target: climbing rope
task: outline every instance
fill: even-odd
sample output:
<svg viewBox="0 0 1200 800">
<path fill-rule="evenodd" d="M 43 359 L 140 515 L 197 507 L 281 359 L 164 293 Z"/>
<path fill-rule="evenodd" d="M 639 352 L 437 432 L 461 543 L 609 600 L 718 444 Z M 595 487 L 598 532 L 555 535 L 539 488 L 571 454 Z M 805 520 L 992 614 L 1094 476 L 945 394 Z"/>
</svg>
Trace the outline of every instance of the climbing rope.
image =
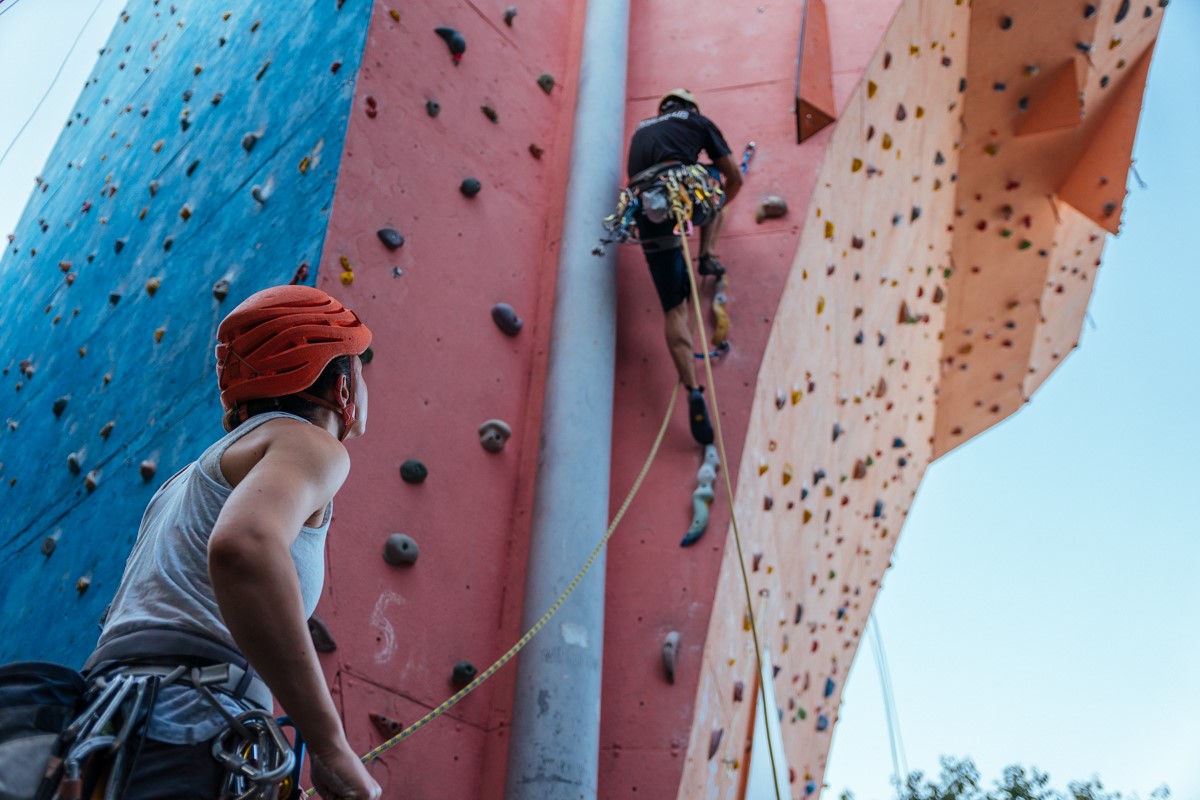
<svg viewBox="0 0 1200 800">
<path fill-rule="evenodd" d="M 571 582 L 539 620 L 504 654 L 463 688 L 410 726 L 362 756 L 360 760 L 365 764 L 377 758 L 446 712 L 498 671 L 522 650 L 551 619 L 575 590 L 592 567 L 596 559 L 612 536 L 638 492 L 656 456 L 665 435 L 676 401 L 679 387 L 677 383 L 673 389 L 667 409 L 651 449 L 631 488 L 602 537 Z M 315 794 L 315 787 L 303 792 L 306 797 Z"/>
<path fill-rule="evenodd" d="M 736 514 L 719 409 L 708 340 L 703 322 L 700 296 L 691 258 L 687 236 L 690 231 L 691 198 L 686 188 L 675 180 L 669 180 L 668 184 L 672 213 L 677 222 L 675 233 L 679 236 L 683 252 L 683 257 L 687 270 L 695 316 L 712 404 L 712 416 L 721 463 L 725 467 L 721 470 L 728 500 L 738 559 L 745 594 L 747 613 L 753 640 L 758 674 L 763 675 L 763 664 L 750 586 Z M 765 731 L 776 800 L 782 800 L 770 725 L 765 725 Z M 768 708 L 765 680 L 759 679 L 760 695 L 764 714 Z"/>
</svg>

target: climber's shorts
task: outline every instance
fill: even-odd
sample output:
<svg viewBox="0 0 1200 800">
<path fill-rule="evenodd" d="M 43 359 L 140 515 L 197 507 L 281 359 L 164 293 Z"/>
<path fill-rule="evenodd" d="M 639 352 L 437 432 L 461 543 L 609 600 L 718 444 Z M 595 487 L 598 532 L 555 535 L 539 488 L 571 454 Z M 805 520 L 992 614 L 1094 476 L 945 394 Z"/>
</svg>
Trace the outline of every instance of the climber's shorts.
<svg viewBox="0 0 1200 800">
<path fill-rule="evenodd" d="M 637 220 L 640 240 L 663 311 L 670 311 L 685 301 L 690 292 L 686 265 L 678 238 L 671 233 L 675 225 L 670 221 L 655 223 L 645 219 L 639 214 Z"/>
</svg>

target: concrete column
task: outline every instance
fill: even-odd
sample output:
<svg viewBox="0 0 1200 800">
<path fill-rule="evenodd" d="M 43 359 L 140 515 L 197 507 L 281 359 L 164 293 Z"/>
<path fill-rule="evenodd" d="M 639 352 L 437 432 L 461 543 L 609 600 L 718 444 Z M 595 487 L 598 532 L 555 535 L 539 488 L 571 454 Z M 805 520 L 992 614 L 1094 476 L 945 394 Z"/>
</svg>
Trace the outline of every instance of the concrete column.
<svg viewBox="0 0 1200 800">
<path fill-rule="evenodd" d="M 549 360 L 522 627 L 531 627 L 567 586 L 607 528 L 615 356 L 616 248 L 600 259 L 591 253 L 602 234 L 601 220 L 610 213 L 622 180 L 622 168 L 629 11 L 629 0 L 591 0 L 586 13 Z M 520 655 L 506 785 L 507 800 L 589 800 L 596 797 L 601 697 L 605 562 L 603 554 L 568 602 Z"/>
</svg>

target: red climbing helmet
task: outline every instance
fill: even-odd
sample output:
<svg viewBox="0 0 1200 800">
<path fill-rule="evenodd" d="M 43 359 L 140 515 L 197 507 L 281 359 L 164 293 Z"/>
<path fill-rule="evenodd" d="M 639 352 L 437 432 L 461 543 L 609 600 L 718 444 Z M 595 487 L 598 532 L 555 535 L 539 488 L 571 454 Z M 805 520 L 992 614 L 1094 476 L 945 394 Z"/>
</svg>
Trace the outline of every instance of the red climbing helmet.
<svg viewBox="0 0 1200 800">
<path fill-rule="evenodd" d="M 313 287 L 298 285 L 285 285 L 262 290 L 248 297 L 221 322 L 217 332 L 216 367 L 222 405 L 226 412 L 239 408 L 243 422 L 246 416 L 245 403 L 251 400 L 301 394 L 316 381 L 329 363 L 338 356 L 361 355 L 371 342 L 371 333 L 355 314 L 325 292 Z M 305 397 L 341 413 L 347 432 L 354 419 L 354 402 L 334 405 L 323 399 L 305 395 Z"/>
</svg>

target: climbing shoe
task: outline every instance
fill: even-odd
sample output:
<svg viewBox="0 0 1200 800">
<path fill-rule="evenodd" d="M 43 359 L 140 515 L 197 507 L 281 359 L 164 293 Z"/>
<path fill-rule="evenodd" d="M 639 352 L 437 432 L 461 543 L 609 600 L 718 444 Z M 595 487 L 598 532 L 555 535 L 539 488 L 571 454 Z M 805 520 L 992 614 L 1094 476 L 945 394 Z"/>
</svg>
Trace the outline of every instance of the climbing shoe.
<svg viewBox="0 0 1200 800">
<path fill-rule="evenodd" d="M 697 387 L 689 391 L 688 409 L 691 432 L 694 439 L 702 445 L 708 445 L 713 443 L 714 435 L 707 408 L 703 395 L 703 387 Z"/>
<path fill-rule="evenodd" d="M 699 259 L 699 264 L 698 271 L 701 276 L 711 276 L 720 277 L 724 275 L 726 271 L 724 267 L 714 256 L 708 255 L 702 255 Z"/>
</svg>

